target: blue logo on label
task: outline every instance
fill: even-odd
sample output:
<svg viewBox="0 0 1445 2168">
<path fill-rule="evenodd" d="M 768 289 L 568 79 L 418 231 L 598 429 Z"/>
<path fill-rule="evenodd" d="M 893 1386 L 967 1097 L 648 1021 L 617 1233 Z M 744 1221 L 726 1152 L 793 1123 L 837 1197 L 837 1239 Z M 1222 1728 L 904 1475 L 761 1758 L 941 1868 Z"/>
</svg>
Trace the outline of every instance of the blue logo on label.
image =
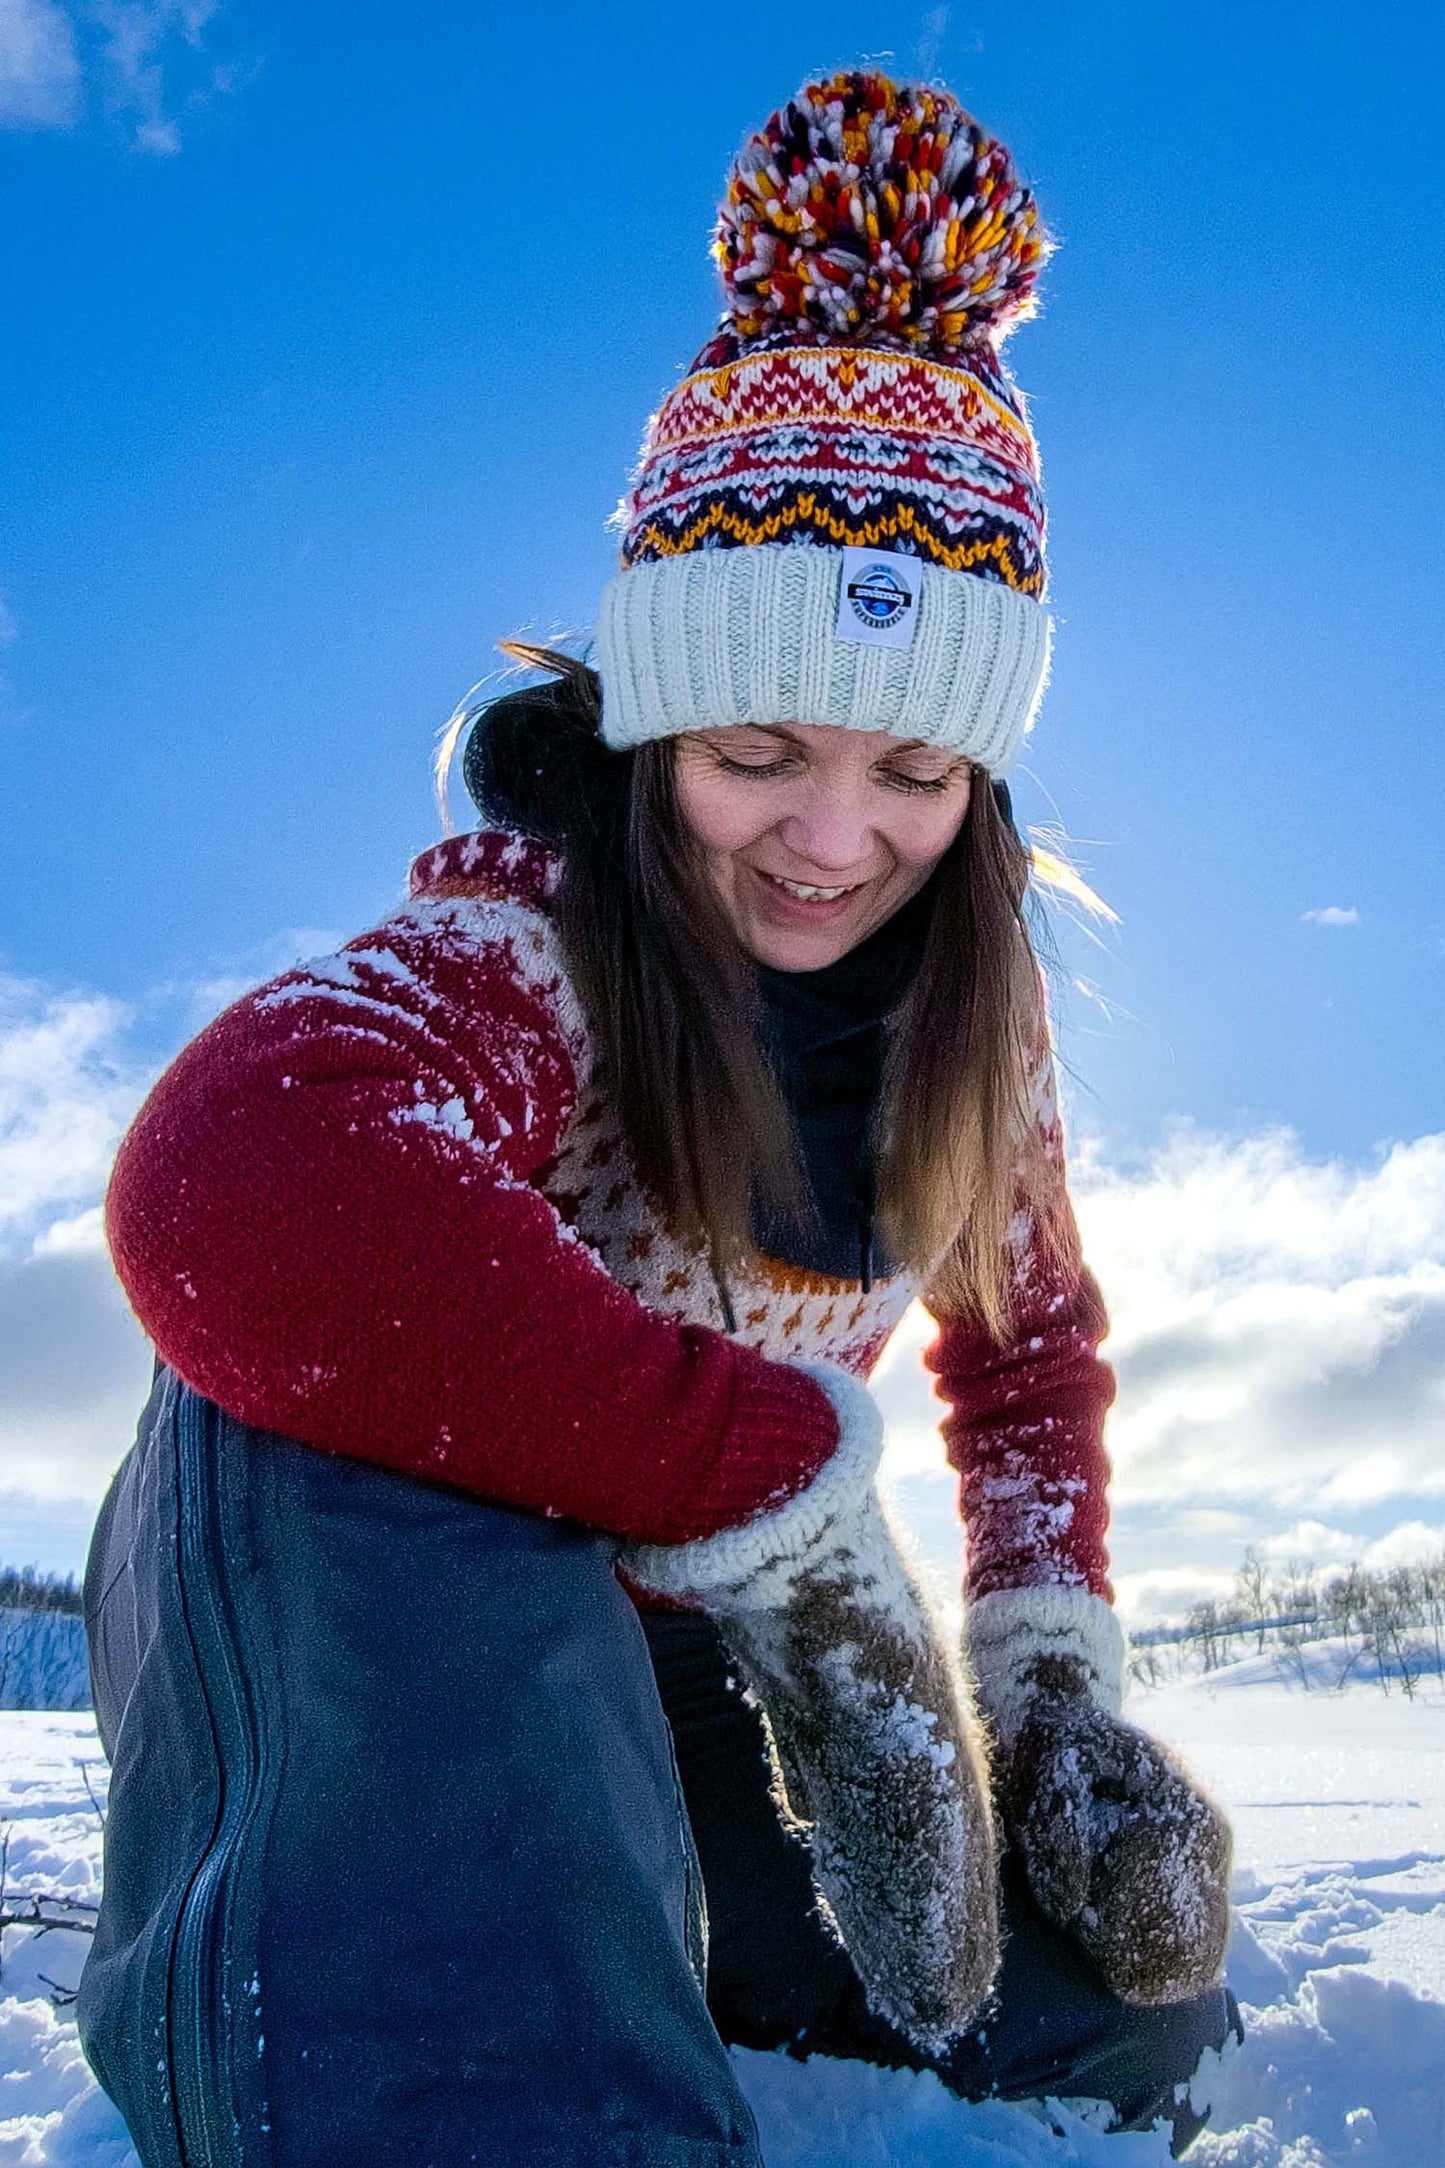
<svg viewBox="0 0 1445 2168">
<path fill-rule="evenodd" d="M 847 595 L 855 613 L 862 623 L 874 629 L 888 628 L 900 624 L 913 602 L 913 596 L 908 587 L 884 565 L 872 565 L 858 578 L 847 585 Z"/>
</svg>

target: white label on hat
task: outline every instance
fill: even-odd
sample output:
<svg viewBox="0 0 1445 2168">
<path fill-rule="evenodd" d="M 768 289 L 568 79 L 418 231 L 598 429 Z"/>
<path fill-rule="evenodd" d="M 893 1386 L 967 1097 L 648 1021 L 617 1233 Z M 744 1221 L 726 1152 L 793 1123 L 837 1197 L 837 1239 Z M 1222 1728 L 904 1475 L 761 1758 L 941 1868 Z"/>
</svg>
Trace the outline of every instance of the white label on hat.
<svg viewBox="0 0 1445 2168">
<path fill-rule="evenodd" d="M 921 560 L 894 552 L 845 546 L 835 635 L 841 640 L 905 650 L 912 645 L 919 607 Z"/>
</svg>

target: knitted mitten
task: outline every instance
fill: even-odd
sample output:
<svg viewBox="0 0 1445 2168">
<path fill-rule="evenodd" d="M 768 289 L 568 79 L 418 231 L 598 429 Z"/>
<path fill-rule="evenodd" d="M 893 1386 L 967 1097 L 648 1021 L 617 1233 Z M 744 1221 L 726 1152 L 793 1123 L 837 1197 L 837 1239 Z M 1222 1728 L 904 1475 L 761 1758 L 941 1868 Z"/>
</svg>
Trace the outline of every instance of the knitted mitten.
<svg viewBox="0 0 1445 2168">
<path fill-rule="evenodd" d="M 1170 1750 L 1121 1717 L 1124 1637 L 1109 1605 L 1082 1588 L 1052 1587 L 994 1592 L 975 1601 L 966 1617 L 966 1645 L 980 1700 L 996 1734 L 995 1793 L 1006 1832 L 1019 1850 L 1034 1895 L 1048 1917 L 1071 1931 L 1116 1995 L 1144 2006 L 1185 2000 L 1202 1993 L 1219 1979 L 1227 1934 L 1231 1838 L 1228 1823 Z"/>
<path fill-rule="evenodd" d="M 880 1417 L 866 1388 L 834 1364 L 805 1363 L 840 1410 L 840 1445 L 805 1492 L 748 1524 L 687 1545 L 627 1549 L 619 1564 L 635 1585 L 698 1605 L 716 1620 L 767 1717 L 776 1756 L 779 1805 L 809 1834 L 814 1882 L 876 2012 L 931 2052 L 969 2024 L 988 1996 L 998 1957 L 996 1854 L 981 1741 L 961 1669 L 946 1649 L 872 1484 L 882 1445 Z"/>
</svg>

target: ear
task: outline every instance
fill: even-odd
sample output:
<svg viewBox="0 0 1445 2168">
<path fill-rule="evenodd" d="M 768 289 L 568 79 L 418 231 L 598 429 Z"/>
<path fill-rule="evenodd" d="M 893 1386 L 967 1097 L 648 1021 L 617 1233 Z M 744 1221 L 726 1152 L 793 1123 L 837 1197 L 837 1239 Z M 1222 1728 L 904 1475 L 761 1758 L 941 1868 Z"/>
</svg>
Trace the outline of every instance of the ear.
<svg viewBox="0 0 1445 2168">
<path fill-rule="evenodd" d="M 598 702 L 589 700 L 587 684 L 556 678 L 500 696 L 479 713 L 468 736 L 461 766 L 466 787 L 485 823 L 521 832 L 551 844 L 563 845 L 600 821 L 605 808 L 625 792 L 632 756 L 611 751 L 601 740 L 597 726 Z"/>
<path fill-rule="evenodd" d="M 1017 839 L 1022 842 L 1013 811 L 1011 795 L 1007 782 L 1000 778 L 991 780 L 990 786 L 996 807 L 1005 823 L 1012 831 Z"/>
</svg>

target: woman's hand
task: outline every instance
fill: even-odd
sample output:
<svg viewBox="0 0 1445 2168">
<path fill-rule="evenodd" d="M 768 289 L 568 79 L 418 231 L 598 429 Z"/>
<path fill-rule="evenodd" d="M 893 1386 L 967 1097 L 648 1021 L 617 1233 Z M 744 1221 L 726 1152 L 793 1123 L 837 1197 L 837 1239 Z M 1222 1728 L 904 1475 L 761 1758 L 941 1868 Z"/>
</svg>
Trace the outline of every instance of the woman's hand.
<svg viewBox="0 0 1445 2168">
<path fill-rule="evenodd" d="M 1227 1932 L 1231 1839 L 1227 1822 L 1170 1751 L 1120 1716 L 1127 1644 L 1110 1602 L 1082 1586 L 1050 1584 L 999 1589 L 973 1600 L 965 1614 L 965 1655 L 994 1735 L 995 1798 L 1007 1838 L 1017 1847 L 1035 1898 L 1047 1916 L 1073 1934 L 1115 1993 L 1132 2004 L 1159 2004 L 1191 1999 L 1219 1977 Z"/>
<path fill-rule="evenodd" d="M 1019 1731 L 997 1762 L 996 1797 L 1006 1830 L 1019 1851 L 1035 1898 L 1051 1920 L 1071 1931 L 1113 1990 L 1131 2004 L 1160 2004 L 1190 1999 L 1212 1986 L 1220 1974 L 1227 1934 L 1231 1835 L 1225 1819 L 1170 1752 L 1148 1734 L 1096 1705 L 1078 1663 L 1063 1654 L 1040 1657 L 1034 1669 L 1034 1693 Z"/>
<path fill-rule="evenodd" d="M 875 2010 L 926 2050 L 939 2051 L 979 2013 L 991 1987 L 998 1956 L 996 1852 L 983 1747 L 960 1668 L 935 1626 L 873 1486 L 882 1446 L 882 1421 L 866 1388 L 833 1365 L 806 1363 L 838 1408 L 841 1440 L 834 1455 L 805 1490 L 743 1526 L 688 1545 L 624 1549 L 619 1566 L 634 1585 L 692 1603 L 712 1615 L 769 1722 L 780 1802 L 809 1837 L 815 1883 Z"/>
</svg>

